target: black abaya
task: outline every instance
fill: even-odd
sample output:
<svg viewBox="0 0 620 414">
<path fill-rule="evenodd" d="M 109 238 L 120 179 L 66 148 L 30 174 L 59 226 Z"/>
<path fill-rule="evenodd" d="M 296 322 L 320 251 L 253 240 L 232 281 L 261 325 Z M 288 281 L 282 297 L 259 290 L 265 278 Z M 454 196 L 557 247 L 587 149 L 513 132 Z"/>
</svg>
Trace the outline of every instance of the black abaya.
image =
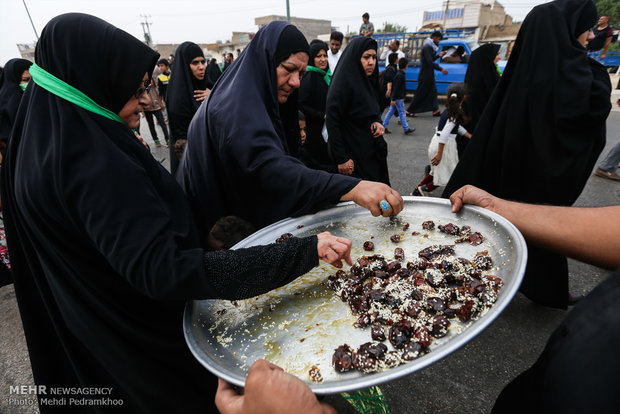
<svg viewBox="0 0 620 414">
<path fill-rule="evenodd" d="M 339 60 L 338 67 L 330 85 L 327 98 L 327 114 L 326 123 L 329 139 L 328 144 L 332 157 L 337 164 L 342 164 L 352 159 L 354 163 L 354 176 L 367 180 L 382 182 L 389 185 L 389 175 L 387 165 L 387 144 L 383 137 L 373 138 L 370 126 L 375 122 L 381 122 L 380 116 L 381 112 L 379 103 L 378 72 L 376 67 L 371 76 L 367 76 L 361 64 L 361 57 L 365 51 L 370 49 L 377 50 L 377 42 L 367 36 L 353 39 Z"/>
<path fill-rule="evenodd" d="M 527 16 L 518 35 L 511 57 L 474 133 L 443 194 L 444 198 L 465 184 L 472 184 L 502 198 L 525 202 L 568 206 L 573 204 L 579 196 L 605 143 L 605 121 L 610 110 L 610 79 L 602 65 L 588 57 L 585 49 L 577 40 L 577 36 L 589 29 L 596 20 L 596 8 L 590 0 L 557 0 L 535 7 Z M 567 307 L 568 281 L 566 258 L 528 244 L 528 265 L 521 291 L 537 303 L 563 308 Z"/>
<path fill-rule="evenodd" d="M 6 64 L 0 77 L 0 140 L 6 144 L 8 141 L 23 92 L 20 86 L 21 76 L 23 72 L 29 68 L 32 63 L 28 60 L 22 59 L 11 59 Z"/>
<path fill-rule="evenodd" d="M 219 67 L 215 61 L 215 59 L 212 59 L 207 66 L 206 71 L 206 75 L 208 82 L 207 88 L 212 88 L 215 84 L 221 75 L 221 71 Z"/>
<path fill-rule="evenodd" d="M 205 78 L 200 80 L 193 76 L 190 63 L 194 59 L 198 57 L 205 57 L 199 46 L 192 42 L 184 42 L 177 49 L 176 55 L 171 72 L 172 72 L 167 90 L 168 102 L 168 113 L 171 139 L 169 145 L 170 167 L 171 173 L 174 175 L 178 167 L 178 160 L 174 148 L 174 143 L 178 140 L 183 139 L 187 139 L 188 128 L 193 117 L 202 102 L 195 101 L 194 90 L 203 90 L 207 89 L 207 74 L 205 71 Z"/>
<path fill-rule="evenodd" d="M 328 147 L 322 135 L 322 131 L 325 120 L 325 112 L 328 87 L 323 74 L 315 71 L 307 71 L 302 80 L 299 90 L 299 108 L 305 115 L 307 132 L 305 144 L 303 146 L 302 158 L 304 162 L 308 167 L 322 170 L 332 173 L 338 173 L 337 165 L 332 160 L 328 153 Z M 323 42 L 311 45 L 309 65 L 314 66 L 314 60 L 319 51 L 323 50 L 328 51 L 328 46 Z"/>
<path fill-rule="evenodd" d="M 494 62 L 500 48 L 498 44 L 489 43 L 481 46 L 471 53 L 465 78 L 465 82 L 467 89 L 467 98 L 463 104 L 463 109 L 469 120 L 466 128 L 473 134 L 476 126 L 493 91 L 500 77 Z M 460 150 L 458 154 L 463 154 Z"/>
<path fill-rule="evenodd" d="M 492 412 L 498 414 L 517 412 L 574 414 L 589 413 L 616 413 L 620 404 L 620 384 L 617 379 L 620 368 L 620 360 L 617 355 L 620 344 L 620 268 L 614 274 L 604 281 L 582 300 L 574 308 L 551 336 L 543 352 L 534 365 L 506 386 L 497 399 Z"/>
<path fill-rule="evenodd" d="M 288 24 L 284 22 L 271 22 L 260 30 L 233 65 L 223 74 L 205 104 L 198 111 L 190 127 L 187 146 L 177 178 L 188 195 L 197 221 L 204 237 L 216 220 L 227 215 L 239 216 L 259 228 L 287 217 L 309 213 L 336 202 L 358 183 L 358 179 L 308 169 L 302 162 L 286 154 L 286 140 L 277 97 L 277 82 L 275 53 L 281 33 Z"/>
<path fill-rule="evenodd" d="M 433 46 L 425 42 L 422 49 L 417 89 L 407 111 L 412 114 L 438 110 L 437 91 L 435 77 L 435 70 L 443 70 L 435 61 L 439 57 Z"/>
<path fill-rule="evenodd" d="M 263 246 L 227 252 L 202 252 L 188 203 L 173 177 L 156 161 L 126 125 L 81 108 L 41 88 L 34 79 L 23 98 L 3 165 L 1 188 L 8 246 L 14 277 L 15 290 L 26 337 L 35 383 L 48 387 L 112 387 L 108 399 L 123 399 L 123 406 L 114 406 L 115 411 L 130 412 L 194 412 L 212 412 L 216 380 L 192 357 L 183 337 L 182 320 L 185 299 L 252 297 L 284 284 L 317 264 L 316 237 L 294 240 L 292 244 Z M 139 40 L 95 17 L 81 14 L 65 14 L 52 19 L 44 29 L 36 49 L 36 61 L 41 68 L 86 94 L 97 104 L 117 113 L 136 91 L 144 75 L 153 68 L 158 55 Z M 101 412 L 110 406 L 86 404 L 60 407 L 62 412 Z M 84 61 L 104 60 L 108 65 L 80 65 Z M 54 412 L 56 407 L 41 404 L 41 412 Z M 92 400 L 102 396 L 79 394 L 79 398 Z"/>
</svg>

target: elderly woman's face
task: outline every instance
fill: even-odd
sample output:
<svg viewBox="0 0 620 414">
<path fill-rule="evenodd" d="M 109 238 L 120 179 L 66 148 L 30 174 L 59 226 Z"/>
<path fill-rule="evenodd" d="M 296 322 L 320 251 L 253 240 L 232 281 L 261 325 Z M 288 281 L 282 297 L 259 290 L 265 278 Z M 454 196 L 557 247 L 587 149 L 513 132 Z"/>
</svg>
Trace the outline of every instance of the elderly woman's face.
<svg viewBox="0 0 620 414">
<path fill-rule="evenodd" d="M 137 87 L 136 91 L 126 103 L 118 114 L 121 119 L 132 129 L 138 128 L 140 123 L 140 113 L 143 109 L 144 106 L 148 106 L 150 102 L 145 86 L 149 79 L 148 74 L 145 74 L 141 83 Z"/>
<path fill-rule="evenodd" d="M 321 49 L 317 54 L 314 59 L 314 66 L 322 70 L 326 70 L 328 65 L 328 59 L 326 50 Z"/>
<path fill-rule="evenodd" d="M 305 72 L 309 57 L 307 53 L 303 52 L 298 52 L 293 54 L 292 54 L 278 65 L 276 69 L 277 75 L 278 99 L 278 103 L 285 103 L 292 92 L 300 86 L 300 80 Z"/>
<path fill-rule="evenodd" d="M 377 56 L 376 50 L 372 49 L 364 51 L 360 60 L 363 68 L 367 76 L 370 76 L 373 72 L 376 66 L 376 54 Z"/>
</svg>

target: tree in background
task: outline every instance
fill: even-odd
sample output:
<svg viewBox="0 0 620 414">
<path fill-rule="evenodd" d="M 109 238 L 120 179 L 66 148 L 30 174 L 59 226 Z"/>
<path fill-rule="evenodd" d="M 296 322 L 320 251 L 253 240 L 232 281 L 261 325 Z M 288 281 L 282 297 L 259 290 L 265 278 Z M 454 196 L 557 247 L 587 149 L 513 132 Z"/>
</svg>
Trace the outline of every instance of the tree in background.
<svg viewBox="0 0 620 414">
<path fill-rule="evenodd" d="M 407 26 L 403 25 L 402 26 L 400 25 L 388 22 L 384 22 L 383 24 L 383 28 L 377 31 L 378 32 L 394 33 L 397 32 L 406 32 L 407 30 Z M 617 0 L 613 0 L 611 1 L 615 1 Z"/>
</svg>

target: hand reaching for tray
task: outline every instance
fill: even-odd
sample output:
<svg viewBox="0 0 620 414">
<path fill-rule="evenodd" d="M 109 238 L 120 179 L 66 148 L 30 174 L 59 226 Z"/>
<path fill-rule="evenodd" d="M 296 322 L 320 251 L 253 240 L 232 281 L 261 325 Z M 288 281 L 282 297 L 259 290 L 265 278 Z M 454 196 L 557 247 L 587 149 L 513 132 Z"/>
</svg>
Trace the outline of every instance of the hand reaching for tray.
<svg viewBox="0 0 620 414">
<path fill-rule="evenodd" d="M 317 248 L 318 254 L 320 259 L 332 265 L 337 268 L 342 268 L 342 260 L 344 260 L 347 264 L 352 265 L 352 260 L 350 256 L 352 243 L 349 239 L 334 236 L 327 232 L 323 232 L 317 235 L 318 241 Z"/>
<path fill-rule="evenodd" d="M 337 411 L 327 404 L 319 402 L 308 386 L 302 381 L 296 377 L 283 371 L 280 367 L 260 358 L 252 365 L 247 376 L 244 388 L 240 394 L 232 385 L 221 379 L 219 381 L 215 402 L 221 414 L 256 414 L 263 413 L 278 414 L 282 413 L 327 414 L 333 414 Z"/>
</svg>

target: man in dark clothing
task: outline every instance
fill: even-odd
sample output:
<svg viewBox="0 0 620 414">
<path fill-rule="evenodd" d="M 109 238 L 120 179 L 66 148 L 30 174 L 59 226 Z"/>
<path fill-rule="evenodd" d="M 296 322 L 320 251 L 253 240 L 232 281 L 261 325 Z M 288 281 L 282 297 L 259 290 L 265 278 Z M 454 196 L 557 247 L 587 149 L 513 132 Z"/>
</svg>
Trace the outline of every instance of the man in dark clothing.
<svg viewBox="0 0 620 414">
<path fill-rule="evenodd" d="M 406 58 L 400 58 L 398 64 L 399 69 L 395 75 L 392 84 L 391 105 L 389 110 L 384 119 L 383 125 L 386 130 L 386 133 L 390 133 L 387 128 L 390 119 L 395 112 L 397 112 L 400 119 L 405 134 L 407 135 L 414 132 L 415 128 L 410 128 L 407 122 L 404 105 L 405 91 L 405 71 L 408 66 L 408 62 Z M 394 53 L 390 55 L 390 58 L 396 54 Z"/>
<path fill-rule="evenodd" d="M 389 105 L 392 92 L 392 85 L 394 77 L 398 71 L 397 63 L 398 61 L 398 53 L 391 53 L 388 57 L 388 65 L 380 75 L 381 81 L 381 94 L 380 98 L 381 102 L 381 112 Z"/>
<path fill-rule="evenodd" d="M 608 24 L 611 17 L 604 15 L 599 18 L 597 27 L 593 29 L 594 38 L 588 44 L 587 48 L 589 56 L 599 61 L 605 58 L 613 35 L 613 29 Z"/>
<path fill-rule="evenodd" d="M 438 45 L 443 35 L 438 31 L 434 31 L 430 38 L 425 41 L 422 51 L 417 91 L 407 111 L 408 116 L 413 116 L 417 113 L 433 111 L 433 116 L 440 116 L 440 113 L 437 98 L 437 91 L 434 70 L 440 70 L 445 76 L 449 72 L 434 62 L 437 58 L 444 56 L 445 52 L 438 52 Z"/>
</svg>

